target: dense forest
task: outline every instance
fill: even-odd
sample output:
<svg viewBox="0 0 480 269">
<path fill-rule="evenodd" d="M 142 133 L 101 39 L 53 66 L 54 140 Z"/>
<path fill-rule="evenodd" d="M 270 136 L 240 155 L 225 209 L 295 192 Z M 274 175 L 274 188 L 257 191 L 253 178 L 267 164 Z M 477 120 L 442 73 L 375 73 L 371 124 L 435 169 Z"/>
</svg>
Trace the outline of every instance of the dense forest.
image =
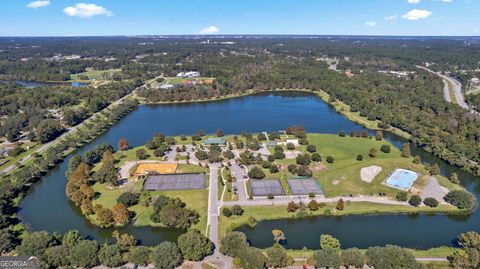
<svg viewBox="0 0 480 269">
<path fill-rule="evenodd" d="M 137 94 L 148 102 L 188 101 L 244 93 L 248 90 L 261 91 L 279 88 L 300 88 L 326 91 L 332 99 L 342 101 L 350 105 L 352 111 L 357 111 L 372 120 L 381 120 L 380 128 L 397 127 L 412 134 L 412 142 L 456 165 L 468 168 L 476 173 L 480 173 L 480 121 L 453 104 L 449 104 L 442 99 L 442 82 L 436 77 L 415 67 L 428 63 L 433 70 L 458 74 L 463 70 L 471 72 L 477 68 L 480 57 L 480 40 L 473 38 L 393 38 L 371 37 L 267 36 L 227 37 L 207 39 L 194 37 L 119 37 L 65 38 L 0 38 L 0 75 L 7 80 L 31 78 L 48 80 L 50 75 L 60 75 L 80 73 L 89 68 L 100 70 L 116 68 L 121 70 L 124 81 L 135 79 L 144 80 L 162 74 L 166 77 L 172 77 L 183 71 L 200 71 L 203 77 L 215 77 L 212 85 L 187 85 L 165 89 L 153 87 L 142 87 Z M 33 130 L 45 116 L 28 117 L 40 110 L 65 107 L 66 126 L 76 124 L 76 112 L 70 111 L 81 103 L 88 114 L 101 109 L 104 105 L 129 92 L 132 88 L 124 86 L 117 87 L 111 84 L 102 88 L 64 90 L 60 87 L 32 91 L 27 89 L 10 86 L 2 86 L 0 96 L 2 104 L 1 112 L 7 119 L 3 121 L 0 135 L 17 136 L 23 131 Z M 402 76 L 396 76 L 378 71 L 390 71 L 407 72 Z M 467 97 L 474 104 L 477 97 Z M 345 75 L 347 70 L 353 75 Z"/>
</svg>

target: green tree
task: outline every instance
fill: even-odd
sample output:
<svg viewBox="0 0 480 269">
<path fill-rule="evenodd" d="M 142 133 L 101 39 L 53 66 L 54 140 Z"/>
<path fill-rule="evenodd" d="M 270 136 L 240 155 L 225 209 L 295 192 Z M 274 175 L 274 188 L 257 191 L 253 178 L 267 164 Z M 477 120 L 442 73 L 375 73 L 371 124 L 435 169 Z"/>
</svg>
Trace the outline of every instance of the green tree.
<svg viewBox="0 0 480 269">
<path fill-rule="evenodd" d="M 403 191 L 400 191 L 396 193 L 396 199 L 399 201 L 406 201 L 408 200 L 408 196 L 407 192 Z"/>
<path fill-rule="evenodd" d="M 375 148 L 371 148 L 369 151 L 369 156 L 373 158 L 377 156 L 377 150 Z"/>
<path fill-rule="evenodd" d="M 444 198 L 445 201 L 455 206 L 460 209 L 469 209 L 473 208 L 476 203 L 475 197 L 470 193 L 466 191 L 462 190 L 453 190 L 448 193 Z"/>
<path fill-rule="evenodd" d="M 153 249 L 152 254 L 153 263 L 156 269 L 172 269 L 178 266 L 182 263 L 183 259 L 179 247 L 175 243 L 167 241 L 166 240 Z"/>
<path fill-rule="evenodd" d="M 432 197 L 429 197 L 424 199 L 423 203 L 429 207 L 436 207 L 440 204 L 439 203 L 436 199 Z"/>
<path fill-rule="evenodd" d="M 134 264 L 141 266 L 145 266 L 151 262 L 150 257 L 152 252 L 149 247 L 141 246 L 135 246 L 130 249 L 127 255 L 127 261 Z"/>
<path fill-rule="evenodd" d="M 146 151 L 143 149 L 139 149 L 136 151 L 136 155 L 137 159 L 142 160 L 146 159 L 148 157 Z"/>
<path fill-rule="evenodd" d="M 116 267 L 120 266 L 124 263 L 122 258 L 122 254 L 121 250 L 119 246 L 115 244 L 111 245 L 107 244 L 104 244 L 100 249 L 99 254 L 98 252 L 98 257 L 101 264 L 110 267 Z"/>
<path fill-rule="evenodd" d="M 62 239 L 62 244 L 68 247 L 72 247 L 76 245 L 82 238 L 81 234 L 76 230 L 71 230 L 64 234 L 64 235 Z"/>
<path fill-rule="evenodd" d="M 41 143 L 45 143 L 52 140 L 57 137 L 62 133 L 64 129 L 59 121 L 54 119 L 45 119 L 38 124 L 35 132 L 36 140 L 40 141 Z"/>
<path fill-rule="evenodd" d="M 315 251 L 312 258 L 313 262 L 314 265 L 319 268 L 323 267 L 326 268 L 338 268 L 340 265 L 340 256 L 338 252 L 331 248 L 326 248 L 328 249 L 322 249 Z"/>
<path fill-rule="evenodd" d="M 289 258 L 286 251 L 285 250 L 281 245 L 277 244 L 275 244 L 275 245 L 269 248 L 265 251 L 266 259 L 266 265 L 269 267 L 276 268 L 287 267 L 289 262 Z"/>
<path fill-rule="evenodd" d="M 253 179 L 263 179 L 265 176 L 265 174 L 262 169 L 256 166 L 252 168 L 251 168 L 249 172 L 248 171 L 248 176 Z"/>
<path fill-rule="evenodd" d="M 456 184 L 460 184 L 460 181 L 458 177 L 457 173 L 453 172 L 452 174 L 451 172 L 450 178 L 449 178 L 452 183 Z"/>
<path fill-rule="evenodd" d="M 47 249 L 46 248 L 45 254 L 45 258 L 44 263 L 50 268 L 58 268 L 65 267 L 70 265 L 69 254 L 70 256 L 70 251 L 68 246 L 64 245 L 60 245 L 58 246 L 54 246 Z"/>
<path fill-rule="evenodd" d="M 463 233 L 459 235 L 457 240 L 459 245 L 463 248 L 475 248 L 480 250 L 480 234 L 476 232 L 472 231 L 464 233 Z"/>
<path fill-rule="evenodd" d="M 122 204 L 123 204 L 128 207 L 134 206 L 134 205 L 138 204 L 139 199 L 139 195 L 138 194 L 127 191 L 128 192 L 123 192 L 117 199 L 117 203 Z"/>
<path fill-rule="evenodd" d="M 212 242 L 197 230 L 192 229 L 186 233 L 181 235 L 178 239 L 178 244 L 185 259 L 194 261 L 198 261 L 211 254 L 213 250 Z"/>
<path fill-rule="evenodd" d="M 239 258 L 241 268 L 246 269 L 255 269 L 264 268 L 265 264 L 265 257 L 262 252 L 258 249 L 251 247 L 244 247 L 246 248 L 242 248 L 237 257 Z"/>
<path fill-rule="evenodd" d="M 340 251 L 341 245 L 340 246 L 340 241 L 332 236 L 327 234 L 322 234 L 320 237 L 320 248 L 324 250 L 327 249 L 332 249 L 336 251 Z"/>
<path fill-rule="evenodd" d="M 244 210 L 240 205 L 236 205 L 232 206 L 231 210 L 233 215 L 240 216 L 243 214 Z"/>
<path fill-rule="evenodd" d="M 350 267 L 361 268 L 364 266 L 365 262 L 364 256 L 362 252 L 359 249 L 355 248 L 351 248 L 349 249 L 343 250 L 341 254 L 342 265 L 348 268 Z"/>
<path fill-rule="evenodd" d="M 416 195 L 412 195 L 409 200 L 408 202 L 411 206 L 415 206 L 415 207 L 419 206 L 422 202 L 422 198 L 420 196 Z"/>
<path fill-rule="evenodd" d="M 388 245 L 384 247 L 371 247 L 367 249 L 366 254 L 367 260 L 367 264 L 374 267 L 376 269 L 407 268 L 410 269 L 421 269 L 423 266 L 417 262 L 411 252 L 396 246 Z"/>
<path fill-rule="evenodd" d="M 233 231 L 228 233 L 220 239 L 220 249 L 219 249 L 221 253 L 227 256 L 233 257 L 237 257 L 240 251 L 244 248 L 248 247 L 247 239 L 246 238 L 245 234 L 237 231 Z"/>
<path fill-rule="evenodd" d="M 44 253 L 47 248 L 57 244 L 57 240 L 51 235 L 47 232 L 43 231 L 38 231 L 40 232 L 35 232 L 31 233 L 28 237 L 24 238 L 19 246 L 18 245 L 17 251 L 19 255 L 30 256 L 35 256 L 42 260 L 44 259 Z"/>
<path fill-rule="evenodd" d="M 97 241 L 87 240 L 80 240 L 76 245 L 71 248 L 70 253 L 70 257 L 69 255 L 71 265 L 78 267 L 86 267 L 86 268 L 95 266 L 99 264 L 98 253 L 99 247 Z"/>
<path fill-rule="evenodd" d="M 410 144 L 408 143 L 404 143 L 402 147 L 402 149 L 401 156 L 407 158 L 411 157 L 411 155 Z"/>
<path fill-rule="evenodd" d="M 385 145 L 387 144 L 383 145 L 382 145 L 380 150 L 385 153 L 389 153 L 391 152 L 391 148 L 390 145 Z"/>
</svg>

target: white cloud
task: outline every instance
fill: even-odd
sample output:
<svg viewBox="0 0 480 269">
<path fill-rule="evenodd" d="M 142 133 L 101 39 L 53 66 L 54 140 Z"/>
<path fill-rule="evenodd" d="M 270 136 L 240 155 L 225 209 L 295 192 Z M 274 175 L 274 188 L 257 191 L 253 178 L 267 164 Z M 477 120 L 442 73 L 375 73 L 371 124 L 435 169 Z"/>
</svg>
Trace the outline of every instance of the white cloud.
<svg viewBox="0 0 480 269">
<path fill-rule="evenodd" d="M 26 6 L 29 8 L 37 8 L 44 7 L 50 5 L 50 1 L 34 1 L 30 3 Z"/>
<path fill-rule="evenodd" d="M 369 22 L 365 22 L 365 25 L 368 27 L 372 27 L 376 26 L 376 21 L 367 21 Z"/>
<path fill-rule="evenodd" d="M 402 16 L 402 18 L 409 20 L 417 20 L 426 18 L 432 15 L 432 12 L 425 10 L 414 9 L 410 11 Z"/>
<path fill-rule="evenodd" d="M 421 2 L 421 0 L 408 0 L 408 3 L 413 4 L 417 4 Z"/>
<path fill-rule="evenodd" d="M 450 3 L 454 1 L 452 0 L 436 0 L 438 1 L 446 3 Z"/>
<path fill-rule="evenodd" d="M 385 16 L 384 19 L 387 20 L 396 20 L 398 17 L 398 15 L 392 15 L 390 16 Z"/>
<path fill-rule="evenodd" d="M 112 12 L 101 6 L 95 5 L 97 4 L 83 3 L 78 3 L 74 5 L 76 6 L 71 6 L 67 7 L 63 10 L 65 14 L 69 15 L 68 16 L 84 18 L 89 18 L 93 16 L 98 15 L 113 16 Z"/>
<path fill-rule="evenodd" d="M 219 32 L 221 30 L 216 26 L 207 26 L 209 27 L 203 28 L 200 32 L 200 34 L 215 34 Z"/>
</svg>

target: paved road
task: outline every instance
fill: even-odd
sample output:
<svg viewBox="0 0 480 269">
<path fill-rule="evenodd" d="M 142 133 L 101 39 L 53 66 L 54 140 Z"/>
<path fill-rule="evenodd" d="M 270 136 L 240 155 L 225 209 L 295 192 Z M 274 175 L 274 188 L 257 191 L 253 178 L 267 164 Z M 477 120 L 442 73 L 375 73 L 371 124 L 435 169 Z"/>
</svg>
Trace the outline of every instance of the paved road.
<svg viewBox="0 0 480 269">
<path fill-rule="evenodd" d="M 480 112 L 477 111 L 472 108 L 466 103 L 464 95 L 462 89 L 462 83 L 456 79 L 440 73 L 421 66 L 416 66 L 419 68 L 425 70 L 429 72 L 437 75 L 443 79 L 444 83 L 444 97 L 447 102 L 452 102 L 449 89 L 449 82 L 453 87 L 454 97 L 456 100 L 458 105 L 465 109 L 470 111 L 473 115 L 480 116 Z"/>
<path fill-rule="evenodd" d="M 40 154 L 44 152 L 58 143 L 64 138 L 73 133 L 79 128 L 83 126 L 88 122 L 89 122 L 98 115 L 104 111 L 121 103 L 129 97 L 135 94 L 136 91 L 144 85 L 142 85 L 133 90 L 132 92 L 117 100 L 113 102 L 104 109 L 96 113 L 81 123 L 73 127 L 67 129 L 67 131 L 52 141 L 42 145 L 33 152 L 27 155 L 21 159 L 16 163 L 9 166 L 2 170 L 0 173 L 5 175 L 13 171 L 18 167 L 17 163 L 24 164 L 32 158 L 34 153 Z M 154 80 L 162 76 L 160 76 L 153 79 Z"/>
<path fill-rule="evenodd" d="M 219 210 L 218 197 L 218 168 L 221 166 L 218 164 L 210 164 L 209 190 L 208 211 L 208 219 L 207 223 L 210 227 L 209 234 L 211 240 L 217 247 L 218 243 L 218 214 Z"/>
</svg>

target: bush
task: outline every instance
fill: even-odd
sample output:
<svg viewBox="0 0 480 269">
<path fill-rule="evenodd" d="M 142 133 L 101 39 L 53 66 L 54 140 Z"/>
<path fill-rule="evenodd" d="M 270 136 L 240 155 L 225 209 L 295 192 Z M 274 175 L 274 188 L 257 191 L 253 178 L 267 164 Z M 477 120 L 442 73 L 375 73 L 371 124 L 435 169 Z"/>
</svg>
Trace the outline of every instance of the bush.
<svg viewBox="0 0 480 269">
<path fill-rule="evenodd" d="M 408 196 L 407 192 L 401 191 L 400 191 L 396 193 L 396 199 L 399 201 L 406 201 L 408 200 Z"/>
<path fill-rule="evenodd" d="M 148 157 L 146 151 L 143 149 L 139 149 L 136 151 L 136 155 L 137 159 L 142 160 L 146 159 Z"/>
<path fill-rule="evenodd" d="M 321 162 L 322 160 L 321 155 L 318 153 L 313 153 L 311 157 L 311 160 L 315 162 Z"/>
<path fill-rule="evenodd" d="M 137 194 L 130 192 L 123 192 L 117 199 L 117 203 L 125 205 L 126 207 L 130 207 L 135 205 L 138 204 L 139 198 L 138 194 Z"/>
<path fill-rule="evenodd" d="M 288 150 L 294 150 L 295 149 L 295 145 L 292 143 L 287 143 L 286 146 Z"/>
<path fill-rule="evenodd" d="M 460 181 L 457 174 L 454 172 L 452 173 L 451 174 L 449 179 L 452 183 L 456 184 L 460 184 Z"/>
<path fill-rule="evenodd" d="M 388 145 L 382 145 L 381 147 L 381 151 L 385 153 L 390 153 L 391 151 L 391 147 Z"/>
<path fill-rule="evenodd" d="M 272 200 L 274 199 L 274 195 L 272 194 L 268 194 L 267 197 L 267 199 Z"/>
<path fill-rule="evenodd" d="M 345 137 L 345 132 L 344 131 L 340 131 L 338 135 L 341 137 Z"/>
<path fill-rule="evenodd" d="M 363 161 L 363 155 L 359 154 L 359 156 L 358 154 L 356 160 L 359 161 Z"/>
<path fill-rule="evenodd" d="M 306 148 L 307 151 L 311 153 L 313 153 L 317 151 L 316 146 L 312 145 L 308 145 Z"/>
<path fill-rule="evenodd" d="M 279 171 L 278 167 L 275 165 L 271 165 L 269 168 L 269 172 L 272 173 L 278 173 Z"/>
<path fill-rule="evenodd" d="M 340 198 L 337 203 L 336 208 L 336 209 L 342 211 L 340 210 L 344 210 L 345 204 L 344 200 Z"/>
<path fill-rule="evenodd" d="M 413 163 L 418 164 L 422 163 L 421 162 L 421 157 L 419 156 L 415 156 L 413 160 Z"/>
<path fill-rule="evenodd" d="M 312 211 L 317 211 L 319 209 L 319 205 L 318 204 L 315 200 L 311 200 L 308 204 L 308 208 Z"/>
<path fill-rule="evenodd" d="M 420 205 L 422 201 L 421 197 L 417 195 L 412 195 L 409 200 L 408 202 L 411 206 L 415 206 L 416 207 Z"/>
<path fill-rule="evenodd" d="M 334 163 L 334 158 L 331 156 L 327 156 L 326 161 L 329 163 Z"/>
<path fill-rule="evenodd" d="M 313 173 L 309 167 L 305 165 L 303 165 L 298 168 L 297 173 L 300 176 L 306 177 L 310 177 L 314 174 Z"/>
<path fill-rule="evenodd" d="M 288 171 L 293 174 L 296 174 L 298 170 L 297 165 L 295 164 L 292 164 L 288 165 Z"/>
<path fill-rule="evenodd" d="M 155 157 L 161 157 L 165 156 L 165 151 L 161 149 L 155 149 L 153 153 Z"/>
<path fill-rule="evenodd" d="M 377 150 L 375 148 L 371 148 L 369 152 L 369 156 L 373 158 L 376 157 L 377 154 Z"/>
<path fill-rule="evenodd" d="M 456 190 L 449 192 L 444 198 L 445 201 L 455 206 L 460 209 L 472 209 L 474 206 L 476 202 L 475 197 L 470 193 L 463 190 Z"/>
<path fill-rule="evenodd" d="M 439 204 L 439 203 L 435 198 L 429 197 L 427 198 L 425 198 L 423 202 L 426 206 L 431 207 L 433 208 L 438 206 Z"/>
<path fill-rule="evenodd" d="M 287 212 L 294 212 L 298 210 L 299 208 L 298 204 L 293 201 L 292 201 L 288 203 L 287 208 Z"/>
<path fill-rule="evenodd" d="M 222 210 L 222 214 L 226 217 L 228 217 L 232 216 L 233 213 L 232 212 L 229 208 L 224 207 Z"/>
<path fill-rule="evenodd" d="M 242 207 L 239 205 L 234 205 L 231 209 L 232 214 L 237 216 L 241 216 L 242 215 L 244 211 Z"/>
</svg>

